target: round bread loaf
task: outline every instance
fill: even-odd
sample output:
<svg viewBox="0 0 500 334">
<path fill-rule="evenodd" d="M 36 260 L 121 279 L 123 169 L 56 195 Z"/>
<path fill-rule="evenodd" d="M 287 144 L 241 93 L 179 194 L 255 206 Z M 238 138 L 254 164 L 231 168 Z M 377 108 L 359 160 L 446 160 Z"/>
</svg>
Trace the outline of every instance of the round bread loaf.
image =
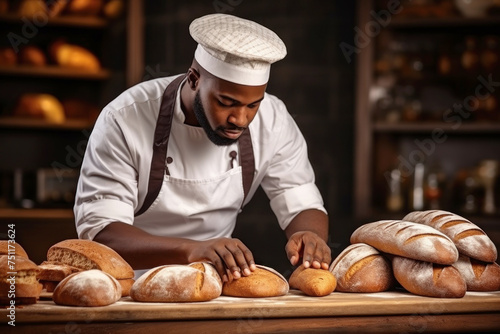
<svg viewBox="0 0 500 334">
<path fill-rule="evenodd" d="M 450 298 L 460 298 L 464 296 L 466 292 L 466 283 L 457 269 L 450 265 L 440 265 L 397 256 L 392 257 L 392 265 L 395 278 L 400 283 L 402 287 L 414 294 L 431 297 Z"/>
<path fill-rule="evenodd" d="M 60 305 L 88 307 L 103 306 L 109 305 L 114 303 L 120 299 L 122 294 L 121 287 L 117 280 L 109 274 L 100 270 L 92 269 L 72 274 L 60 282 L 55 289 L 52 296 L 54 303 Z"/>
<path fill-rule="evenodd" d="M 52 263 L 59 264 L 66 264 L 83 270 L 98 269 L 108 273 L 117 279 L 130 279 L 134 277 L 134 272 L 131 266 L 114 250 L 107 246 L 91 240 L 69 239 L 60 242 L 50 247 L 47 253 L 47 260 Z"/>
<path fill-rule="evenodd" d="M 130 295 L 133 300 L 143 302 L 198 302 L 211 300 L 220 296 L 222 287 L 220 277 L 213 266 L 207 263 L 194 263 L 189 265 L 166 265 L 157 267 L 150 270 L 145 273 L 135 281 L 130 291 Z"/>
<path fill-rule="evenodd" d="M 337 281 L 334 275 L 329 270 L 310 268 L 305 268 L 303 264 L 295 269 L 289 279 L 289 284 L 291 288 L 297 289 L 303 292 L 307 295 L 317 297 L 329 295 L 335 290 Z"/>
<path fill-rule="evenodd" d="M 460 253 L 472 258 L 485 262 L 495 262 L 497 258 L 497 249 L 492 241 L 482 229 L 468 220 L 460 216 L 450 212 L 441 210 L 430 210 L 426 211 L 415 211 L 410 213 L 402 219 L 405 220 L 423 224 L 430 226 L 436 229 L 449 237 L 454 243 Z"/>
<path fill-rule="evenodd" d="M 454 267 L 460 272 L 466 283 L 468 291 L 495 291 L 500 290 L 500 266 L 496 263 L 487 263 L 475 260 L 464 255 L 460 255 L 459 260 L 452 265 Z"/>
<path fill-rule="evenodd" d="M 337 279 L 337 291 L 346 292 L 363 292 L 368 293 L 385 291 L 391 288 L 395 282 L 390 262 L 387 258 L 382 255 L 378 250 L 373 247 L 363 243 L 357 243 L 349 246 L 342 251 L 331 264 L 329 269 Z"/>
<path fill-rule="evenodd" d="M 288 293 L 289 289 L 289 285 L 286 279 L 279 273 L 273 269 L 262 265 L 257 265 L 257 268 L 248 276 L 243 276 L 239 279 L 235 279 L 229 282 L 224 282 L 222 289 L 222 295 L 237 297 L 249 297 L 253 298 L 282 296 Z"/>
<path fill-rule="evenodd" d="M 376 222 L 365 224 L 356 229 L 351 236 L 351 243 L 366 243 L 382 252 L 422 261 L 446 265 L 452 265 L 458 258 L 458 251 L 451 239 L 437 230 L 429 226 L 413 222 L 397 220 L 383 220 Z"/>
</svg>

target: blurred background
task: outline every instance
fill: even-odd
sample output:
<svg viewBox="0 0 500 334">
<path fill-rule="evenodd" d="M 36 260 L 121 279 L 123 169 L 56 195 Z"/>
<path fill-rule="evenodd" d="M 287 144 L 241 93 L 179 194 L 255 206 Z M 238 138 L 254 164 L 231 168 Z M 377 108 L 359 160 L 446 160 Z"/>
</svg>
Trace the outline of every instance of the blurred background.
<svg viewBox="0 0 500 334">
<path fill-rule="evenodd" d="M 15 223 L 17 240 L 36 262 L 44 261 L 48 247 L 60 240 L 76 237 L 72 208 L 78 173 L 92 126 L 102 107 L 130 86 L 146 80 L 184 73 L 191 63 L 196 44 L 189 35 L 188 27 L 193 18 L 212 13 L 226 13 L 256 21 L 275 31 L 285 41 L 288 57 L 272 66 L 268 91 L 283 100 L 304 134 L 318 185 L 330 216 L 330 246 L 334 257 L 348 245 L 350 235 L 358 225 L 381 219 L 401 219 L 408 211 L 439 208 L 461 214 L 483 228 L 499 246 L 500 236 L 500 190 L 498 171 L 500 154 L 500 0 L 418 0 L 408 1 L 274 0 L 184 0 L 152 1 L 130 0 L 0 0 L 0 124 L 0 238 L 7 238 L 7 224 Z M 234 236 L 247 243 L 259 263 L 271 266 L 285 274 L 292 272 L 283 249 L 287 240 L 278 225 L 264 193 L 260 190 L 240 216 Z"/>
</svg>

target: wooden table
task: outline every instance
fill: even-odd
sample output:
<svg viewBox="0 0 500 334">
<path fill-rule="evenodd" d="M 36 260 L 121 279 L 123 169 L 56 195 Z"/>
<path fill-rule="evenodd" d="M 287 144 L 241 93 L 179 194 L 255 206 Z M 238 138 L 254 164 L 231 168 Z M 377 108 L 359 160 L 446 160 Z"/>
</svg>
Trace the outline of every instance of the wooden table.
<svg viewBox="0 0 500 334">
<path fill-rule="evenodd" d="M 457 299 L 453 298 L 446 299 L 421 297 L 404 292 L 388 292 L 369 294 L 335 292 L 328 296 L 316 298 L 306 296 L 295 290 L 291 290 L 286 296 L 260 299 L 221 297 L 208 302 L 196 303 L 137 303 L 128 298 L 123 298 L 115 304 L 104 307 L 87 308 L 58 306 L 50 300 L 40 300 L 38 304 L 15 308 L 15 328 L 7 324 L 9 310 L 0 308 L 1 328 L 2 333 L 138 333 L 150 334 L 155 333 L 271 333 L 347 332 L 360 333 L 373 332 L 386 333 L 473 332 L 500 331 L 500 292 L 468 292 L 465 297 Z"/>
</svg>

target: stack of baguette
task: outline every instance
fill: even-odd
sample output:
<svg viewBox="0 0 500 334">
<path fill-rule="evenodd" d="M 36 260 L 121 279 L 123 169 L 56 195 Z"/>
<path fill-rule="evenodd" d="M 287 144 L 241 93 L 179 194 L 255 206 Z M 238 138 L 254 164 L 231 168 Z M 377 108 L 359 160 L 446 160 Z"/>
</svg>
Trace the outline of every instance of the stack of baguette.
<svg viewBox="0 0 500 334">
<path fill-rule="evenodd" d="M 38 266 L 39 270 L 38 277 L 48 292 L 53 291 L 53 298 L 55 302 L 65 305 L 86 306 L 101 306 L 107 304 L 109 299 L 105 301 L 97 299 L 93 302 L 85 301 L 76 305 L 76 300 L 83 300 L 74 294 L 84 294 L 90 291 L 101 291 L 100 296 L 107 296 L 103 291 L 103 280 L 108 282 L 104 285 L 111 290 L 111 295 L 115 296 L 119 291 L 120 297 L 128 296 L 134 281 L 134 272 L 131 266 L 117 253 L 112 249 L 102 244 L 89 240 L 69 239 L 60 242 L 50 247 L 47 253 L 47 260 Z M 74 282 L 85 282 L 85 289 L 78 290 L 70 287 L 78 283 L 68 283 L 69 278 Z M 95 274 L 96 269 L 107 275 Z M 71 300 L 61 296 L 72 295 Z M 72 289 L 71 295 L 66 291 Z M 93 274 L 86 272 L 93 270 Z M 107 276 L 113 277 L 110 281 Z M 119 288 L 113 283 L 117 282 Z"/>
<path fill-rule="evenodd" d="M 497 255 L 496 247 L 486 234 L 477 226 L 464 218 L 450 212 L 437 210 L 411 212 L 401 220 L 384 220 L 366 224 L 355 230 L 351 236 L 352 245 L 345 249 L 332 263 L 330 270 L 338 280 L 337 291 L 362 292 L 374 292 L 388 290 L 395 280 L 407 291 L 419 295 L 432 297 L 455 298 L 463 297 L 467 291 L 491 291 L 500 290 L 500 266 L 496 263 Z"/>
<path fill-rule="evenodd" d="M 1 240 L 0 243 L 0 305 L 23 304 L 32 304 L 37 303 L 43 286 L 38 282 L 37 275 L 39 270 L 36 264 L 29 259 L 28 255 L 22 246 L 17 243 L 9 243 L 9 241 Z"/>
</svg>

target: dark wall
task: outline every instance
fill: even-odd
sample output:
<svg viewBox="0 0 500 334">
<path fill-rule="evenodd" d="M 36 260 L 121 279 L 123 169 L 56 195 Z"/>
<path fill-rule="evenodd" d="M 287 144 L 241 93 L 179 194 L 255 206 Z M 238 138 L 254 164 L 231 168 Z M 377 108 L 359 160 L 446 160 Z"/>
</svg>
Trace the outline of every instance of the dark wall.
<svg viewBox="0 0 500 334">
<path fill-rule="evenodd" d="M 339 47 L 340 42 L 352 42 L 355 23 L 355 2 L 339 0 L 289 1 L 224 0 L 178 1 L 145 1 L 146 20 L 145 61 L 144 80 L 185 72 L 191 63 L 196 44 L 189 35 L 188 28 L 191 21 L 200 16 L 213 13 L 226 13 L 253 20 L 270 28 L 282 38 L 288 49 L 288 57 L 272 66 L 268 91 L 283 100 L 303 132 L 308 143 L 310 159 L 316 173 L 317 184 L 324 198 L 325 204 L 330 216 L 331 234 L 329 242 L 334 257 L 347 245 L 352 228 L 351 222 L 352 208 L 354 129 L 354 63 L 347 63 Z M 258 263 L 271 266 L 286 274 L 291 270 L 284 251 L 286 239 L 278 225 L 263 191 L 259 191 L 240 216 L 234 236 L 243 240 L 252 251 Z"/>
</svg>

